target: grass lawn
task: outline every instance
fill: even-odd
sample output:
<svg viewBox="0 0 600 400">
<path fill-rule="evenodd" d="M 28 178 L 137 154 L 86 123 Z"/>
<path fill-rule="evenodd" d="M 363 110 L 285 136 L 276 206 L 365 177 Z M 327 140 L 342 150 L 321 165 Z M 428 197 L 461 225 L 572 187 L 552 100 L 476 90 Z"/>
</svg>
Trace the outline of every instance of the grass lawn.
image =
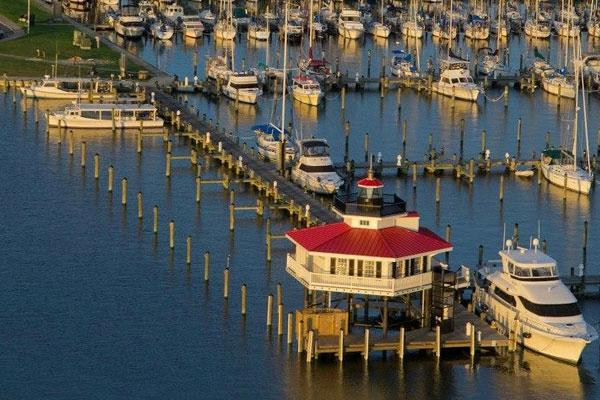
<svg viewBox="0 0 600 400">
<path fill-rule="evenodd" d="M 59 60 L 67 60 L 73 57 L 79 57 L 84 60 L 92 59 L 98 61 L 97 72 L 103 76 L 108 76 L 111 72 L 117 74 L 119 70 L 119 54 L 101 45 L 100 48 L 95 48 L 95 40 L 92 40 L 92 50 L 82 50 L 78 47 L 73 46 L 73 33 L 75 28 L 68 24 L 49 24 L 37 24 L 31 28 L 30 35 L 0 43 L 0 75 L 5 74 L 12 76 L 41 76 L 52 71 L 50 65 L 54 63 L 56 53 Z M 1 54 L 8 54 L 25 57 L 38 57 L 38 49 L 40 57 L 49 63 L 12 60 L 1 56 Z M 78 65 L 69 66 L 59 65 L 59 75 L 77 76 L 79 72 Z M 138 66 L 128 61 L 127 68 L 129 72 L 140 70 Z M 88 74 L 90 66 L 81 66 L 81 76 Z"/>
<path fill-rule="evenodd" d="M 6 17 L 17 23 L 20 16 L 27 13 L 27 0 L 0 0 L 0 13 Z M 35 15 L 35 22 L 45 22 L 50 17 L 49 13 L 39 7 L 35 2 L 31 1 L 31 13 Z"/>
</svg>

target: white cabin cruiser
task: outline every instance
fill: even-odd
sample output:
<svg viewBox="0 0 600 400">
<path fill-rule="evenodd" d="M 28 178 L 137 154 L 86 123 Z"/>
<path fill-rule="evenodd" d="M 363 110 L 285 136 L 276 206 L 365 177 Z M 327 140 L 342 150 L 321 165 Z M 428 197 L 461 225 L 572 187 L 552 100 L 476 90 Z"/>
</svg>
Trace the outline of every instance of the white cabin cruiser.
<svg viewBox="0 0 600 400">
<path fill-rule="evenodd" d="M 26 97 L 42 99 L 89 99 L 91 95 L 92 100 L 113 100 L 117 97 L 116 92 L 113 88 L 112 81 L 108 80 L 69 78 L 52 78 L 47 74 L 39 85 L 35 84 L 29 87 L 21 87 L 20 90 Z"/>
<path fill-rule="evenodd" d="M 114 28 L 116 33 L 126 38 L 135 39 L 139 38 L 145 33 L 144 19 L 138 15 L 126 16 L 123 15 L 117 18 L 115 22 Z"/>
<path fill-rule="evenodd" d="M 477 272 L 475 299 L 478 308 L 492 318 L 500 332 L 508 335 L 511 331 L 516 333 L 516 341 L 525 347 L 550 357 L 572 363 L 578 363 L 584 347 L 599 337 L 596 330 L 584 321 L 575 298 L 559 277 L 555 260 L 538 249 L 539 239 L 533 239 L 534 249 L 519 248 L 511 249 L 513 243 L 507 239 L 506 248 L 499 252 L 500 262 L 488 263 Z"/>
<path fill-rule="evenodd" d="M 179 20 L 183 19 L 184 15 L 184 9 L 182 6 L 178 5 L 176 3 L 166 7 L 163 13 L 164 17 L 168 20 L 175 24 L 177 24 Z"/>
<path fill-rule="evenodd" d="M 570 77 L 559 71 L 555 71 L 555 72 L 547 74 L 543 76 L 541 81 L 543 90 L 550 94 L 570 99 L 574 99 L 576 95 L 575 83 Z"/>
<path fill-rule="evenodd" d="M 447 60 L 443 60 L 441 68 L 442 70 L 440 80 L 432 84 L 432 91 L 440 94 L 458 99 L 472 101 L 477 101 L 480 89 L 474 82 L 468 68 L 469 64 L 468 61 L 450 58 Z"/>
<path fill-rule="evenodd" d="M 326 140 L 322 139 L 308 139 L 299 141 L 298 145 L 300 149 L 300 157 L 292 169 L 291 176 L 293 182 L 310 191 L 322 194 L 331 194 L 336 192 L 343 185 L 343 180 L 336 172 L 329 153 L 329 146 Z"/>
<path fill-rule="evenodd" d="M 241 72 L 237 73 L 231 73 L 226 85 L 222 89 L 224 95 L 229 98 L 243 103 L 256 104 L 259 96 L 262 95 L 262 89 L 260 88 L 257 76 L 252 72 Z"/>
<path fill-rule="evenodd" d="M 162 129 L 164 122 L 161 118 L 157 116 L 157 110 L 152 104 L 133 104 L 115 103 L 111 104 L 106 103 L 102 104 L 75 104 L 67 107 L 62 111 L 51 112 L 47 120 L 50 127 L 57 127 L 77 129 L 110 129 L 114 126 L 119 129 L 123 129 L 134 128 L 139 129 L 142 125 L 144 129 Z"/>
<path fill-rule="evenodd" d="M 191 15 L 186 15 L 182 18 L 182 22 L 183 32 L 184 36 L 192 38 L 198 38 L 203 36 L 204 32 L 204 25 L 200 17 Z"/>
<path fill-rule="evenodd" d="M 293 98 L 301 103 L 316 106 L 318 105 L 323 97 L 323 93 L 318 82 L 318 81 L 307 76 L 297 76 L 292 78 L 292 82 L 291 93 Z"/>
<path fill-rule="evenodd" d="M 173 26 L 163 22 L 157 21 L 150 26 L 150 31 L 151 35 L 160 40 L 170 40 L 174 34 L 174 30 Z"/>
<path fill-rule="evenodd" d="M 233 72 L 229 67 L 229 63 L 226 56 L 214 56 L 208 58 L 206 64 L 206 75 L 209 79 L 226 81 Z"/>
<path fill-rule="evenodd" d="M 265 41 L 269 39 L 270 33 L 269 27 L 268 23 L 261 24 L 257 22 L 250 22 L 248 25 L 247 32 L 248 38 L 261 41 Z"/>
<path fill-rule="evenodd" d="M 530 37 L 538 39 L 542 39 L 549 38 L 551 34 L 551 29 L 548 23 L 534 20 L 535 19 L 528 19 L 525 23 L 524 30 L 525 34 Z"/>
<path fill-rule="evenodd" d="M 341 36 L 345 38 L 352 39 L 358 39 L 362 37 L 364 33 L 364 27 L 361 21 L 361 14 L 359 11 L 350 9 L 344 9 L 339 13 L 338 24 L 338 31 Z"/>
<path fill-rule="evenodd" d="M 252 127 L 256 137 L 258 153 L 262 156 L 273 162 L 277 162 L 278 158 L 278 151 L 281 140 L 281 129 L 273 124 L 269 123 L 264 125 L 256 125 Z M 295 156 L 295 149 L 289 138 L 289 132 L 285 131 L 285 161 L 292 161 Z"/>
</svg>

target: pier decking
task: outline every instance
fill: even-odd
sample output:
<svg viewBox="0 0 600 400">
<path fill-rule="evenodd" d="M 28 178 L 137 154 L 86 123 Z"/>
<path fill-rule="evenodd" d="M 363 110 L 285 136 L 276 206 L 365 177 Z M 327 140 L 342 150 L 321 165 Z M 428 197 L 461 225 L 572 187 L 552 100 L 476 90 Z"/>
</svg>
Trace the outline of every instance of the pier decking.
<svg viewBox="0 0 600 400">
<path fill-rule="evenodd" d="M 368 342 L 364 333 L 351 333 L 345 336 L 341 347 L 344 353 L 359 353 L 364 354 L 373 351 L 391 351 L 403 356 L 404 350 L 431 350 L 435 352 L 438 345 L 436 338 L 436 332 L 427 327 L 405 332 L 404 344 L 398 332 L 390 333 L 384 337 L 380 332 L 370 335 Z M 472 313 L 467 312 L 463 307 L 457 307 L 455 311 L 454 328 L 452 332 L 440 336 L 440 349 L 464 349 L 472 351 L 472 347 L 494 350 L 509 347 L 509 339 L 501 335 L 495 330 Z M 339 358 L 340 346 L 340 338 L 336 336 L 316 336 L 314 346 L 314 357 L 318 358 L 319 354 L 336 354 Z M 477 337 L 474 341 L 466 332 L 467 323 L 471 324 Z"/>
</svg>

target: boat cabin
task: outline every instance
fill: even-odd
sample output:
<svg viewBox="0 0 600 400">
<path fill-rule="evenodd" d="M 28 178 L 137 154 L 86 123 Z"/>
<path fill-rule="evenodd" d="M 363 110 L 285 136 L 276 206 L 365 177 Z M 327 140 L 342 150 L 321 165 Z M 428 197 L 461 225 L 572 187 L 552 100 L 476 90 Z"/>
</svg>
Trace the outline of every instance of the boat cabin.
<svg viewBox="0 0 600 400">
<path fill-rule="evenodd" d="M 319 91 L 320 89 L 320 85 L 315 81 L 307 77 L 303 77 L 299 76 L 300 77 L 294 77 L 292 81 L 293 81 L 293 86 L 294 86 L 300 89 L 308 91 L 314 90 L 315 91 Z"/>
<path fill-rule="evenodd" d="M 241 72 L 239 73 L 232 73 L 229 77 L 228 85 L 236 89 L 248 90 L 249 89 L 259 89 L 259 84 L 257 76 L 252 72 Z"/>
<path fill-rule="evenodd" d="M 551 257 L 536 248 L 534 249 L 519 248 L 513 250 L 509 249 L 500 251 L 502 266 L 502 271 L 514 279 L 521 280 L 558 280 L 559 278 L 555 260 Z"/>
<path fill-rule="evenodd" d="M 394 194 L 383 194 L 383 182 L 374 178 L 371 171 L 369 176 L 359 181 L 356 193 L 338 196 L 334 200 L 333 211 L 342 218 L 341 222 L 289 231 L 286 236 L 295 246 L 295 253 L 288 254 L 286 271 L 300 282 L 306 289 L 312 290 L 393 297 L 432 288 L 432 267 L 440 265 L 435 256 L 452 250 L 452 245 L 429 230 L 420 225 L 419 213 L 406 211 L 406 202 Z"/>
<path fill-rule="evenodd" d="M 151 105 L 134 105 L 130 106 L 126 105 L 108 104 L 80 104 L 65 108 L 65 116 L 67 119 L 75 117 L 97 120 L 112 120 L 114 112 L 115 120 L 146 121 L 152 121 L 156 120 L 156 116 L 157 111 L 155 107 Z"/>
</svg>

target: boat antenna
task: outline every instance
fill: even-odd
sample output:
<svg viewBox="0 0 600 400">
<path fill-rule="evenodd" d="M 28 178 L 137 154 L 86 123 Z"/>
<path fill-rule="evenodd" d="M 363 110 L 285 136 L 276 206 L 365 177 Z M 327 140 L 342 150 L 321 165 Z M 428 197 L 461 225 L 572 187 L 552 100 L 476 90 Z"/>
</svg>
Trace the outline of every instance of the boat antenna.
<svg viewBox="0 0 600 400">
<path fill-rule="evenodd" d="M 506 231 L 506 224 L 504 221 L 503 226 L 503 232 L 502 241 L 502 245 L 503 251 L 505 248 Z"/>
</svg>

